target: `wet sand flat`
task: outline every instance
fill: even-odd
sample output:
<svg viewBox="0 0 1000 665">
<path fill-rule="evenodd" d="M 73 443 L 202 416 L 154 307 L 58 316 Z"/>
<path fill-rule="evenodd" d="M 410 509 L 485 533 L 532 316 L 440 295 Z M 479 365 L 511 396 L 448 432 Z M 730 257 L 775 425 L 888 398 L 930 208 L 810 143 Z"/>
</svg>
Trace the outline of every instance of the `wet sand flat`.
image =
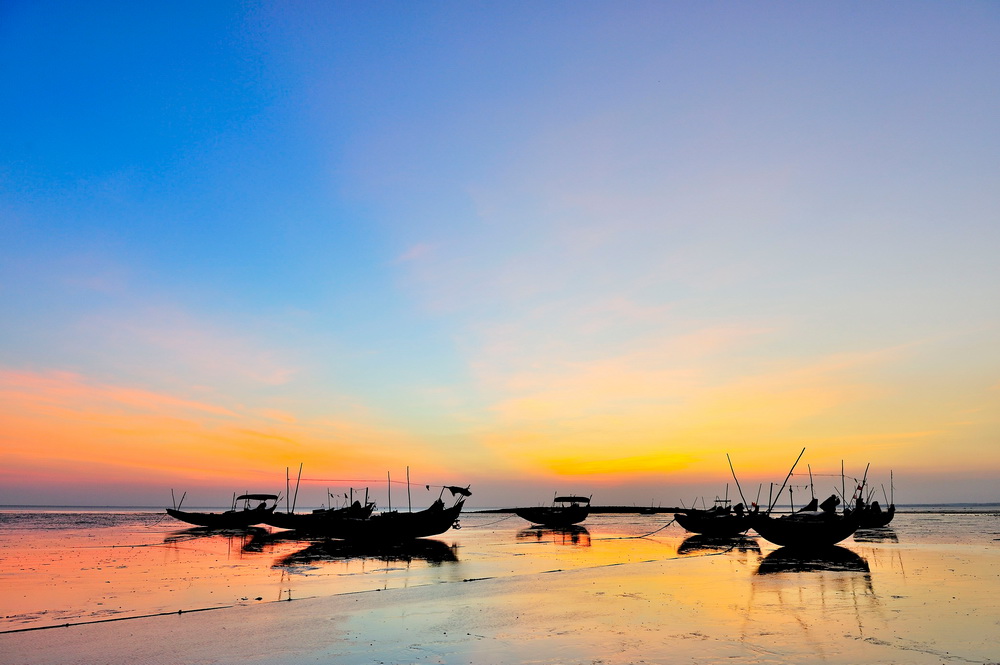
<svg viewBox="0 0 1000 665">
<path fill-rule="evenodd" d="M 724 548 L 694 541 L 674 524 L 643 540 L 630 538 L 663 526 L 668 517 L 606 516 L 590 519 L 586 529 L 571 533 L 538 531 L 479 515 L 462 518 L 466 528 L 440 537 L 453 556 L 403 559 L 341 559 L 342 551 L 278 542 L 277 551 L 241 552 L 235 565 L 211 547 L 213 566 L 267 572 L 256 588 L 284 589 L 258 601 L 234 599 L 223 609 L 1 634 L 0 649 L 6 663 L 579 663 L 862 663 L 1000 663 L 1000 549 L 995 538 L 996 516 L 974 517 L 962 538 L 951 538 L 952 521 L 902 514 L 893 530 L 847 540 L 839 550 L 816 561 L 791 557 L 760 540 Z M 296 564 L 281 547 L 287 546 L 313 550 Z M 79 620 L 95 620 L 81 610 Z"/>
</svg>

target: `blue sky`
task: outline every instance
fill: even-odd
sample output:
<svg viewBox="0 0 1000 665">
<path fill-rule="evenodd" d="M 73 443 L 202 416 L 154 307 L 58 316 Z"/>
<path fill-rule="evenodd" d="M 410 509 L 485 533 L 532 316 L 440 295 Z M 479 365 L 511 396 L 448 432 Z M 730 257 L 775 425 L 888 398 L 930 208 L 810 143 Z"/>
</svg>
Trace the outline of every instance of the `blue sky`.
<svg viewBox="0 0 1000 665">
<path fill-rule="evenodd" d="M 25 477 L 59 482 L 72 502 L 96 479 L 107 484 L 109 500 L 136 501 L 186 483 L 211 490 L 211 470 L 264 478 L 300 461 L 328 477 L 335 467 L 379 477 L 386 466 L 417 462 L 446 483 L 472 478 L 496 504 L 510 484 L 545 499 L 554 485 L 644 502 L 726 482 L 725 451 L 741 456 L 752 475 L 780 477 L 803 445 L 821 466 L 894 467 L 931 499 L 997 498 L 980 485 L 1000 471 L 998 203 L 1000 12 L 994 3 L 411 3 L 173 3 L 162 5 L 7 2 L 0 6 L 0 194 L 0 368 L 9 434 L 1 437 L 12 495 L 31 491 Z M 147 451 L 163 468 L 118 459 L 122 449 Z M 94 462 L 94 470 L 72 476 L 73 460 Z"/>
</svg>

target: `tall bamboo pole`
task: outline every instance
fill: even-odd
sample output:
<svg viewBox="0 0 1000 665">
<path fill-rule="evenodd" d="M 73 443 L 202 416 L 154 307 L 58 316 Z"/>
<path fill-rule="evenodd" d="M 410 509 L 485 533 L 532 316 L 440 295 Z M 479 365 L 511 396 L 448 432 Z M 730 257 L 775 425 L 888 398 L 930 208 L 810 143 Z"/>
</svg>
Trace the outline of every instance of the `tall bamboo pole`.
<svg viewBox="0 0 1000 665">
<path fill-rule="evenodd" d="M 729 464 L 732 474 L 740 495 L 742 501 L 749 511 L 745 497 L 743 495 L 741 487 L 737 477 L 736 476 L 731 459 L 729 454 L 727 452 L 727 460 Z"/>
<path fill-rule="evenodd" d="M 803 448 L 787 475 L 785 480 L 782 485 L 774 500 L 776 502 L 792 474 L 799 461 L 804 453 L 806 449 Z M 774 504 L 772 502 L 769 506 L 767 513 L 769 514 L 773 508 Z"/>
</svg>

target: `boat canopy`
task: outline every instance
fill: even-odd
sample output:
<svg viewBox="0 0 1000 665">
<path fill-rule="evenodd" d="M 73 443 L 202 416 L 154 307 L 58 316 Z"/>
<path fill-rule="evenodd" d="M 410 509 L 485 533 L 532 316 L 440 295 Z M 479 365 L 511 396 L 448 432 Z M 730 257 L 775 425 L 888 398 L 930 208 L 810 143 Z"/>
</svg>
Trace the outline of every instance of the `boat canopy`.
<svg viewBox="0 0 1000 665">
<path fill-rule="evenodd" d="M 590 497 L 570 496 L 561 496 L 554 499 L 555 502 L 563 502 L 586 503 L 590 504 Z"/>
<path fill-rule="evenodd" d="M 246 500 L 257 501 L 277 500 L 279 496 L 272 494 L 245 494 L 237 497 L 236 501 Z"/>
</svg>

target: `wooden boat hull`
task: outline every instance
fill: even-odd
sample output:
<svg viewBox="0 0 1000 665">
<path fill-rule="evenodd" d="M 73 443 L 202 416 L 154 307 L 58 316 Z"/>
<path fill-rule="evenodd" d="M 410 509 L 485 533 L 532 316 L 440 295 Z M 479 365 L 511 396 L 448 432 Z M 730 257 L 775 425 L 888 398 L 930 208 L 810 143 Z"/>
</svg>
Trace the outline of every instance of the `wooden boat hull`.
<svg viewBox="0 0 1000 665">
<path fill-rule="evenodd" d="M 179 520 L 198 526 L 221 529 L 230 528 L 244 528 L 264 522 L 274 512 L 274 506 L 267 508 L 256 508 L 245 510 L 229 511 L 222 513 L 210 513 L 190 512 L 167 508 L 167 514 Z"/>
<path fill-rule="evenodd" d="M 785 547 L 803 549 L 825 548 L 840 542 L 851 536 L 858 529 L 860 522 L 860 515 L 855 511 L 844 516 L 834 515 L 812 518 L 805 518 L 788 516 L 775 518 L 764 514 L 757 515 L 752 520 L 752 525 L 755 531 L 766 540 L 774 544 Z"/>
<path fill-rule="evenodd" d="M 713 537 L 729 537 L 738 535 L 747 531 L 752 527 L 750 515 L 738 515 L 731 513 L 721 514 L 704 511 L 693 510 L 686 512 L 674 514 L 674 518 L 678 524 L 688 531 L 695 533 Z"/>
<path fill-rule="evenodd" d="M 861 511 L 861 519 L 859 528 L 879 528 L 887 526 L 893 520 L 895 512 L 895 506 L 891 504 L 886 511 L 879 510 L 875 511 L 865 509 Z"/>
<path fill-rule="evenodd" d="M 396 512 L 384 513 L 366 518 L 344 518 L 330 521 L 322 535 L 331 538 L 355 541 L 384 543 L 406 541 L 441 534 L 453 527 L 459 517 L 464 504 L 464 497 L 449 508 L 445 508 L 443 503 L 439 500 L 426 510 L 417 512 Z"/>
<path fill-rule="evenodd" d="M 513 509 L 516 515 L 534 524 L 551 527 L 565 527 L 580 523 L 589 517 L 589 506 L 570 506 L 562 507 L 556 506 L 554 507 L 541 507 L 519 508 Z"/>
<path fill-rule="evenodd" d="M 346 508 L 317 511 L 303 514 L 274 512 L 264 520 L 266 524 L 279 528 L 294 530 L 300 533 L 323 535 L 332 529 L 335 522 L 348 518 L 363 519 L 370 517 L 374 506 L 370 504 L 366 506 L 354 506 Z"/>
</svg>

